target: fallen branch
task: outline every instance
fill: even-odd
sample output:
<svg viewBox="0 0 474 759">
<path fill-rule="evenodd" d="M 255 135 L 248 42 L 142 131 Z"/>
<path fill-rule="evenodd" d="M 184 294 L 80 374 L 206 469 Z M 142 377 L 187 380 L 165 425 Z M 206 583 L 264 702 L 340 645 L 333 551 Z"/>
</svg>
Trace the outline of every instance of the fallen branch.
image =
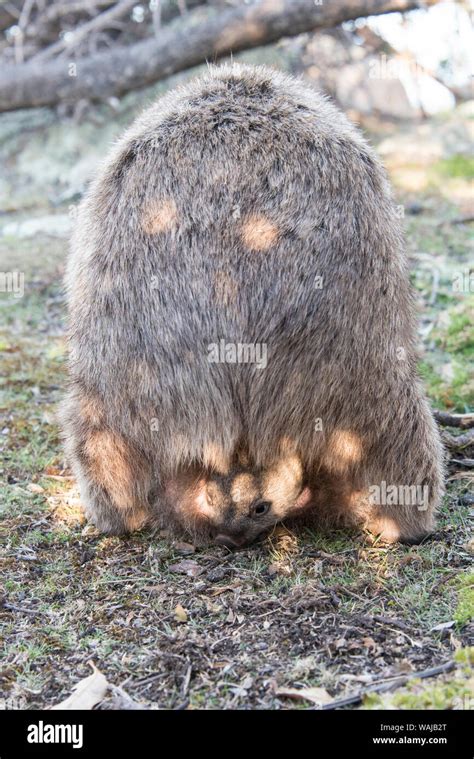
<svg viewBox="0 0 474 759">
<path fill-rule="evenodd" d="M 47 616 L 48 618 L 52 613 L 43 611 L 32 609 L 25 607 L 21 607 L 7 602 L 3 602 L 2 607 L 9 611 L 11 611 L 23 614 L 29 614 L 35 616 Z"/>
<path fill-rule="evenodd" d="M 419 7 L 419 0 L 347 0 L 343 3 L 314 4 L 314 0 L 280 0 L 277 4 L 265 0 L 256 0 L 256 2 L 218 11 L 198 9 L 186 14 L 182 19 L 162 28 L 158 39 L 153 37 L 137 43 L 77 59 L 73 67 L 68 60 L 52 60 L 39 67 L 32 61 L 16 66 L 12 65 L 4 66 L 0 75 L 0 111 L 9 111 L 21 108 L 53 105 L 59 102 L 73 102 L 80 99 L 101 100 L 143 87 L 173 74 L 209 60 L 213 61 L 227 54 L 271 43 L 285 36 L 293 36 L 319 28 L 333 27 L 345 21 L 369 15 L 378 15 L 395 11 L 406 11 Z M 424 5 L 436 4 L 437 0 L 426 0 Z"/>
<path fill-rule="evenodd" d="M 445 430 L 442 430 L 441 436 L 444 443 L 448 448 L 456 450 L 461 450 L 469 446 L 474 445 L 474 430 L 471 430 L 463 434 L 455 436 L 449 433 Z"/>
<path fill-rule="evenodd" d="M 416 679 L 424 679 L 436 676 L 451 671 L 455 668 L 455 663 L 451 661 L 441 665 L 427 669 L 423 671 L 410 673 L 396 678 L 388 682 L 386 681 L 382 682 L 361 690 L 355 694 L 346 698 L 335 700 L 327 704 L 321 706 L 321 710 L 332 710 L 341 708 L 361 702 L 366 695 L 373 693 L 379 693 L 388 691 L 399 687 L 406 684 L 409 680 Z"/>
<path fill-rule="evenodd" d="M 464 429 L 474 428 L 474 413 L 460 414 L 452 414 L 444 411 L 434 410 L 433 415 L 435 419 L 440 425 L 454 427 Z"/>
<path fill-rule="evenodd" d="M 454 219 L 449 219 L 439 222 L 438 226 L 449 225 L 458 225 L 463 224 L 470 223 L 474 222 L 474 215 L 465 215 L 467 216 L 452 218 Z"/>
<path fill-rule="evenodd" d="M 451 459 L 451 463 L 457 464 L 457 465 L 466 467 L 467 468 L 474 468 L 474 459 L 464 458 L 466 459 Z"/>
<path fill-rule="evenodd" d="M 116 20 L 124 15 L 131 10 L 136 3 L 136 0 L 122 0 L 111 8 L 101 13 L 77 28 L 72 34 L 72 38 L 64 38 L 60 39 L 50 46 L 42 50 L 36 55 L 29 60 L 37 64 L 55 56 L 55 55 L 64 51 L 68 53 L 79 46 L 82 41 L 90 34 L 107 27 L 111 22 Z"/>
<path fill-rule="evenodd" d="M 4 3 L 0 7 L 0 31 L 2 31 L 17 23 L 20 16 L 23 3 L 22 0 L 13 0 L 13 1 Z"/>
</svg>

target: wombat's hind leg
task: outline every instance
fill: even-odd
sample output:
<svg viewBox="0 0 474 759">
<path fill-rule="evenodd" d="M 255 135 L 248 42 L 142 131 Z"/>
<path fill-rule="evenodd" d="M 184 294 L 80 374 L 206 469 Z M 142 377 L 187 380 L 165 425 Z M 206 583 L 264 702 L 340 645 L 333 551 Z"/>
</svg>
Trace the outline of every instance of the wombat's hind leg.
<svg viewBox="0 0 474 759">
<path fill-rule="evenodd" d="M 377 445 L 376 460 L 384 463 L 383 469 L 369 483 L 369 504 L 366 525 L 371 532 L 387 542 L 419 543 L 433 531 L 435 524 L 435 513 L 443 493 L 443 454 L 438 431 L 424 397 L 414 397 L 401 413 L 395 414 L 391 427 Z"/>
<path fill-rule="evenodd" d="M 75 400 L 66 407 L 66 446 L 71 465 L 79 483 L 81 498 L 88 518 L 103 532 L 110 534 L 120 534 L 140 529 L 150 522 L 151 516 L 149 497 L 152 487 L 152 469 L 150 463 L 137 446 L 103 424 L 96 413 L 93 419 L 89 412 L 91 404 L 89 398 L 87 404 Z M 86 406 L 88 413 L 83 413 Z"/>
</svg>

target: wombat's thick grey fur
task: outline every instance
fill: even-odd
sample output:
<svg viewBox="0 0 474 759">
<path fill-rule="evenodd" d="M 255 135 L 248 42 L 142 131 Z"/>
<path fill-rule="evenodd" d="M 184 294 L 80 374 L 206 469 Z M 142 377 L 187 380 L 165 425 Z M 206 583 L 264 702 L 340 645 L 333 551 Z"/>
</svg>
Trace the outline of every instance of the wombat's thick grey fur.
<svg viewBox="0 0 474 759">
<path fill-rule="evenodd" d="M 285 517 L 327 518 L 350 524 L 359 523 L 388 540 L 418 540 L 433 528 L 433 513 L 442 493 L 442 454 L 438 433 L 416 374 L 415 315 L 400 226 L 385 175 L 371 148 L 335 107 L 299 81 L 266 68 L 234 65 L 210 69 L 206 75 L 164 96 L 135 122 L 111 153 L 91 187 L 78 215 L 67 276 L 70 340 L 70 391 L 62 412 L 67 448 L 88 514 L 102 531 L 118 533 L 155 523 L 189 531 L 197 541 L 212 538 L 229 545 L 244 545 Z"/>
</svg>

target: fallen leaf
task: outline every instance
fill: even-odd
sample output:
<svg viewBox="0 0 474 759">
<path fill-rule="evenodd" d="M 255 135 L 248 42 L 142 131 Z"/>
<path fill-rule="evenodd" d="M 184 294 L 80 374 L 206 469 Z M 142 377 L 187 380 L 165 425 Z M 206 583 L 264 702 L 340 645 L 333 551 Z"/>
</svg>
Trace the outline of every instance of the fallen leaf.
<svg viewBox="0 0 474 759">
<path fill-rule="evenodd" d="M 147 585 L 143 587 L 143 591 L 146 591 L 152 593 L 159 593 L 163 591 L 167 587 L 166 584 L 162 583 L 163 584 L 151 585 Z"/>
<path fill-rule="evenodd" d="M 183 607 L 179 604 L 175 607 L 175 608 L 174 612 L 176 621 L 183 623 L 187 622 L 188 617 L 187 613 Z"/>
<path fill-rule="evenodd" d="M 268 567 L 268 573 L 271 578 L 276 575 L 291 576 L 292 572 L 292 567 L 287 563 L 277 561 L 271 563 Z"/>
<path fill-rule="evenodd" d="M 347 558 L 331 554 L 321 550 L 317 553 L 321 558 L 329 561 L 330 563 L 338 565 L 342 565 L 347 563 Z"/>
<path fill-rule="evenodd" d="M 271 542 L 274 546 L 274 550 L 277 555 L 278 553 L 281 560 L 284 556 L 288 556 L 298 552 L 298 541 L 295 535 L 286 528 L 279 524 L 275 529 L 270 538 Z"/>
<path fill-rule="evenodd" d="M 174 544 L 174 550 L 178 553 L 182 555 L 187 555 L 195 553 L 195 548 L 192 544 L 185 542 L 179 542 Z"/>
<path fill-rule="evenodd" d="M 394 674 L 404 674 L 413 672 L 414 668 L 411 662 L 407 659 L 403 659 L 394 666 L 392 670 Z"/>
<path fill-rule="evenodd" d="M 311 687 L 309 688 L 298 689 L 292 688 L 283 688 L 277 689 L 276 694 L 278 696 L 307 700 L 320 707 L 333 701 L 333 699 L 325 689 L 317 687 Z"/>
<path fill-rule="evenodd" d="M 70 696 L 60 703 L 52 707 L 53 710 L 90 710 L 103 699 L 109 686 L 105 676 L 97 669 L 93 662 L 89 661 L 89 665 L 93 668 L 93 674 L 81 680 L 74 686 L 73 691 Z"/>
<path fill-rule="evenodd" d="M 431 631 L 441 631 L 449 629 L 455 625 L 455 620 L 452 620 L 447 622 L 441 623 L 431 628 Z"/>
<path fill-rule="evenodd" d="M 56 476 L 61 475 L 62 471 L 60 467 L 52 465 L 50 465 L 45 468 L 44 473 L 47 475 L 51 475 Z"/>
<path fill-rule="evenodd" d="M 206 579 L 212 582 L 217 582 L 223 579 L 228 573 L 228 568 L 217 567 L 214 569 L 212 569 L 207 572 Z"/>
<path fill-rule="evenodd" d="M 450 642 L 454 650 L 457 651 L 461 648 L 462 648 L 462 642 L 455 636 L 453 632 L 451 632 L 450 635 Z"/>
<path fill-rule="evenodd" d="M 197 562 L 190 560 L 185 559 L 175 564 L 169 566 L 170 571 L 177 573 L 184 574 L 192 577 L 196 577 L 202 573 L 203 569 Z"/>
<path fill-rule="evenodd" d="M 36 483 L 28 483 L 27 488 L 30 492 L 37 493 L 42 493 L 44 492 L 44 488 Z"/>
<path fill-rule="evenodd" d="M 470 539 L 467 544 L 465 544 L 464 548 L 469 554 L 474 555 L 474 538 Z"/>
<path fill-rule="evenodd" d="M 235 621 L 236 617 L 232 609 L 229 609 L 228 614 L 225 621 L 228 623 L 232 624 Z"/>
<path fill-rule="evenodd" d="M 235 590 L 236 587 L 238 587 L 238 584 L 231 584 L 233 585 L 222 586 L 214 588 L 211 591 L 211 595 L 214 596 L 220 595 L 226 592 Z"/>
<path fill-rule="evenodd" d="M 113 685 L 110 686 L 112 693 L 111 699 L 107 699 L 102 706 L 102 708 L 106 708 L 112 710 L 145 710 L 149 708 L 148 706 L 133 699 L 120 687 Z"/>
</svg>

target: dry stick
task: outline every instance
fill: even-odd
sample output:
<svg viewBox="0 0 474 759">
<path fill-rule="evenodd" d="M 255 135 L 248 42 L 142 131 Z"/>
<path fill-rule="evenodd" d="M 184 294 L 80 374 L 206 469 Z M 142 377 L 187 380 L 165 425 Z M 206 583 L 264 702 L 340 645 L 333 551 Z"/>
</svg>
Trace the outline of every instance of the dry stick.
<svg viewBox="0 0 474 759">
<path fill-rule="evenodd" d="M 50 613 L 18 606 L 14 604 L 11 604 L 7 602 L 4 602 L 2 607 L 10 611 L 15 611 L 19 613 L 29 614 L 36 616 L 51 616 Z"/>
<path fill-rule="evenodd" d="M 92 14 L 100 8 L 107 8 L 114 5 L 114 0 L 77 0 L 77 2 L 63 2 L 65 3 L 56 2 L 49 8 L 45 9 L 44 14 L 46 20 L 51 23 L 64 16 L 73 14 L 88 13 Z"/>
<path fill-rule="evenodd" d="M 452 435 L 445 430 L 442 430 L 442 441 L 450 448 L 458 450 L 466 447 L 470 445 L 474 445 L 474 429 L 468 432 L 457 436 Z"/>
<path fill-rule="evenodd" d="M 18 22 L 21 12 L 22 1 L 17 0 L 14 2 L 7 2 L 0 5 L 0 31 L 3 31 Z"/>
<path fill-rule="evenodd" d="M 381 616 L 383 615 L 374 614 L 372 617 L 373 621 L 379 622 L 379 623 L 393 626 L 405 631 L 411 629 L 402 621 L 397 619 L 393 619 L 389 617 Z"/>
<path fill-rule="evenodd" d="M 15 35 L 14 42 L 15 62 L 18 64 L 24 62 L 24 50 L 23 43 L 25 31 L 28 24 L 32 8 L 35 0 L 25 0 L 18 22 L 18 34 Z"/>
<path fill-rule="evenodd" d="M 454 414 L 447 412 L 437 410 L 433 410 L 433 415 L 436 421 L 443 426 L 449 426 L 464 429 L 474 428 L 474 413 L 458 414 Z"/>
<path fill-rule="evenodd" d="M 464 466 L 468 468 L 474 468 L 474 459 L 465 458 L 465 459 L 460 460 L 452 458 L 449 460 L 453 463 Z"/>
<path fill-rule="evenodd" d="M 258 0 L 250 5 L 245 4 L 217 12 L 196 10 L 187 14 L 180 22 L 164 27 L 158 40 L 154 37 L 128 46 L 119 47 L 76 60 L 75 76 L 71 76 L 67 62 L 63 60 L 48 61 L 40 67 L 34 59 L 20 66 L 4 65 L 0 77 L 0 112 L 84 99 L 101 100 L 143 87 L 208 60 L 213 61 L 227 54 L 272 43 L 285 36 L 290 37 L 316 29 L 334 27 L 345 21 L 369 15 L 378 15 L 394 11 L 403 12 L 419 7 L 419 0 L 347 0 L 343 3 L 314 4 L 314 0 L 281 0 L 274 4 L 264 0 Z M 425 0 L 424 5 L 435 5 L 438 0 Z"/>
<path fill-rule="evenodd" d="M 448 219 L 438 223 L 438 226 L 441 226 L 449 224 L 452 225 L 457 225 L 461 224 L 474 222 L 474 215 L 465 215 L 467 216 L 452 218 L 454 219 Z"/>
<path fill-rule="evenodd" d="M 122 686 L 117 686 L 113 684 L 109 683 L 109 689 L 119 698 L 122 703 L 122 708 L 128 710 L 147 710 L 148 707 L 133 700 L 129 695 L 123 688 Z"/>
<path fill-rule="evenodd" d="M 390 690 L 405 684 L 411 679 L 426 679 L 450 671 L 455 668 L 455 664 L 451 661 L 439 666 L 433 667 L 420 672 L 414 672 L 396 679 L 390 682 L 385 682 L 363 689 L 357 693 L 344 699 L 340 699 L 324 705 L 320 708 L 324 710 L 331 710 L 340 708 L 361 702 L 365 695 L 372 693 L 378 693 Z"/>
<path fill-rule="evenodd" d="M 161 29 L 161 0 L 155 0 L 151 7 L 152 13 L 152 17 L 154 32 L 157 38 L 159 34 Z"/>
<path fill-rule="evenodd" d="M 132 8 L 136 4 L 136 0 L 123 0 L 110 8 L 77 28 L 73 33 L 72 39 L 68 41 L 61 39 L 32 57 L 29 62 L 39 63 L 47 60 L 55 55 L 64 51 L 68 53 L 78 46 L 88 35 L 107 27 L 110 22 L 119 18 Z"/>
<path fill-rule="evenodd" d="M 99 8 L 107 9 L 116 4 L 113 0 L 78 0 L 75 2 L 56 2 L 44 11 L 44 17 L 47 23 L 52 23 L 63 16 L 87 13 L 92 16 Z M 172 18 L 181 14 L 181 10 L 175 6 L 173 0 L 158 0 L 162 6 L 162 20 L 167 22 Z M 187 0 L 194 7 L 203 4 L 208 0 Z"/>
</svg>

